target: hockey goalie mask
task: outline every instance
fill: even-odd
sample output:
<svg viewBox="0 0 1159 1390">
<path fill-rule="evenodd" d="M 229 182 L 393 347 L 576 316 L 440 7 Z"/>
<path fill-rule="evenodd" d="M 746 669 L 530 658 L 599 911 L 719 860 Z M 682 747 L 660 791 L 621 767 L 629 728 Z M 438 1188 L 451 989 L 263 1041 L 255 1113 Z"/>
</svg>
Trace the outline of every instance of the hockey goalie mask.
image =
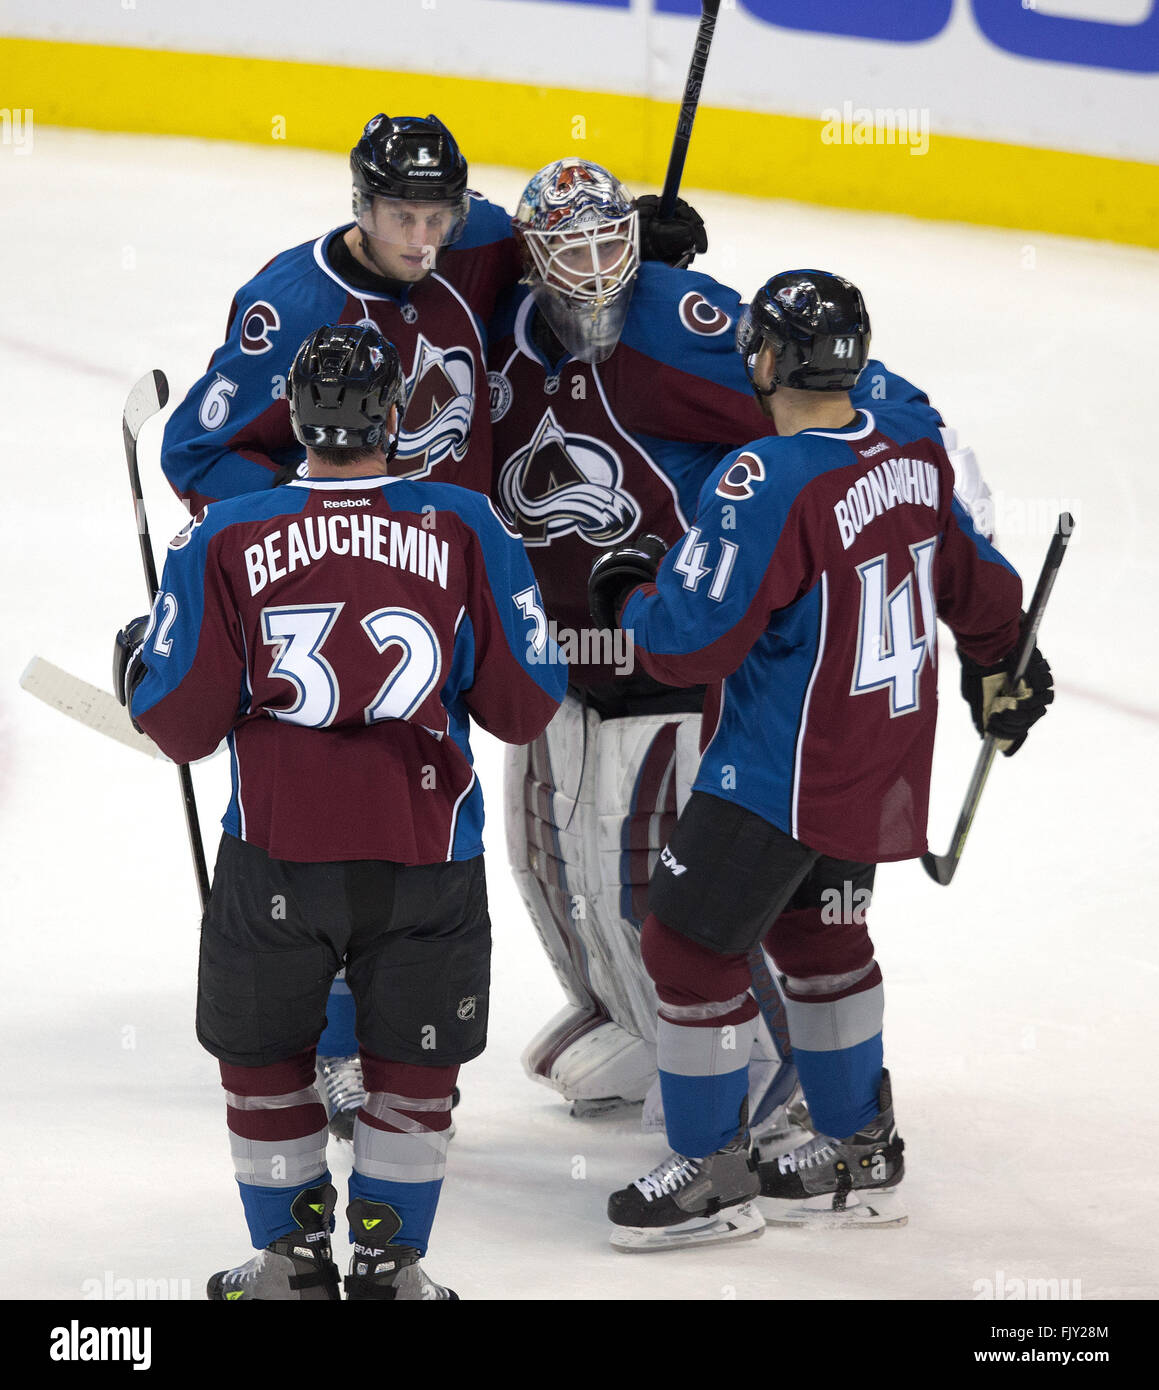
<svg viewBox="0 0 1159 1390">
<path fill-rule="evenodd" d="M 637 214 L 630 194 L 608 171 L 588 161 L 571 158 L 552 163 L 535 175 L 523 193 L 512 225 L 522 247 L 525 267 L 524 283 L 530 285 L 536 305 L 563 346 L 579 360 L 593 363 L 605 360 L 616 346 L 625 321 L 639 264 Z"/>
</svg>

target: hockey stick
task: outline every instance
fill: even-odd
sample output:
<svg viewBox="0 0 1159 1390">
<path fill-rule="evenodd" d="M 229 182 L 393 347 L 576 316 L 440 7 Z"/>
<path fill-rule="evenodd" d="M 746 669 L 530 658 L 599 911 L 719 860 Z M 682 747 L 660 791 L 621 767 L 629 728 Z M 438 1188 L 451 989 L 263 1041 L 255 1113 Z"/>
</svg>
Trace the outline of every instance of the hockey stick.
<svg viewBox="0 0 1159 1390">
<path fill-rule="evenodd" d="M 665 180 L 657 213 L 659 219 L 670 218 L 674 209 L 685 163 L 720 4 L 720 0 L 701 0 L 702 11 L 682 100 Z"/>
<path fill-rule="evenodd" d="M 1025 671 L 1034 650 L 1037 632 L 1060 566 L 1074 529 L 1073 516 L 1064 512 L 1059 518 L 1036 586 L 1024 629 L 1015 667 L 1008 675 L 1002 693 L 1007 694 L 1014 690 Z M 924 854 L 921 860 L 923 866 L 934 880 L 944 886 L 949 884 L 955 873 L 997 749 L 997 737 L 987 734 L 982 746 L 951 841 L 950 847 L 944 855 Z"/>
<path fill-rule="evenodd" d="M 151 608 L 155 601 L 159 586 L 137 462 L 137 441 L 143 424 L 165 406 L 169 394 L 167 380 L 161 371 L 155 369 L 140 379 L 132 389 L 127 399 L 123 416 L 123 437 L 132 493 L 142 561 Z M 188 834 L 203 915 L 208 902 L 209 882 L 190 767 L 182 763 L 178 768 Z"/>
<path fill-rule="evenodd" d="M 19 680 L 21 687 L 52 708 L 81 724 L 118 742 L 156 759 L 167 760 L 155 743 L 134 728 L 124 707 L 107 691 L 90 684 L 38 656 L 32 658 Z"/>
</svg>

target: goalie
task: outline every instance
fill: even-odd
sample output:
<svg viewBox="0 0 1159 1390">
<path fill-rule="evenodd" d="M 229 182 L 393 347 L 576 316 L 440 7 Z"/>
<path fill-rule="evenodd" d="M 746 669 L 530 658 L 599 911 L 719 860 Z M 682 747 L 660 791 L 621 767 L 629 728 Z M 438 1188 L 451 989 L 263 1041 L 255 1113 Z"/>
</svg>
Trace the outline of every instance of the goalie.
<svg viewBox="0 0 1159 1390">
<path fill-rule="evenodd" d="M 598 552 L 655 535 L 668 548 L 686 535 L 702 483 L 730 450 L 770 432 L 732 345 L 741 297 L 686 263 L 707 245 L 700 217 L 684 203 L 670 220 L 655 217 L 655 199 L 635 201 L 607 169 L 572 157 L 544 167 L 528 184 L 512 222 L 525 269 L 522 284 L 501 303 L 491 327 L 489 356 L 495 503 L 527 547 L 555 639 L 569 661 L 569 692 L 559 713 L 535 743 L 508 752 L 506 801 L 508 851 L 521 892 L 568 1002 L 528 1045 L 523 1059 L 528 1075 L 557 1089 L 582 1116 L 645 1101 L 644 1128 L 663 1129 L 656 1065 L 656 996 L 639 957 L 650 873 L 690 793 L 704 690 L 667 688 L 638 669 L 624 633 L 592 629 L 587 604 L 586 577 Z M 753 1133 L 769 1154 L 799 1141 L 796 1083 L 781 1000 L 766 958 L 757 949 L 750 960 L 760 1013 L 749 1100 Z M 926 401 L 915 388 L 874 361 L 856 388 L 867 400 Z M 643 264 L 639 244 L 640 202 L 649 216 Z M 958 453 L 979 485 L 971 455 Z"/>
</svg>

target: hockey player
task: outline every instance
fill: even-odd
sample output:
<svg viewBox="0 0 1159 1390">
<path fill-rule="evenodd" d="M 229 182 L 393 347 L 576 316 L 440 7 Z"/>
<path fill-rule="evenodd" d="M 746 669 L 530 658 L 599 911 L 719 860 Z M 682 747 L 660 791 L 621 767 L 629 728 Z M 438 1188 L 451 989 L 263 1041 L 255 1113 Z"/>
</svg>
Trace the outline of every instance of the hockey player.
<svg viewBox="0 0 1159 1390">
<path fill-rule="evenodd" d="M 291 428 L 284 384 L 297 345 L 322 322 L 374 323 L 399 349 L 406 378 L 406 406 L 390 476 L 434 479 L 486 490 L 491 469 L 481 321 L 490 313 L 498 287 L 512 279 L 515 266 L 507 213 L 467 191 L 467 164 L 452 134 L 437 118 L 390 118 L 380 114 L 369 121 L 351 154 L 354 221 L 277 256 L 236 294 L 229 315 L 226 341 L 166 425 L 161 461 L 168 480 L 195 513 L 204 503 L 267 487 L 300 464 L 304 453 Z M 457 266 L 455 286 L 443 272 L 449 260 Z"/>
<path fill-rule="evenodd" d="M 923 854 L 936 709 L 937 618 L 952 629 L 963 657 L 963 687 L 979 730 L 997 734 L 1011 755 L 1053 698 L 1050 669 L 1037 650 L 1015 697 L 998 696 L 1019 641 L 1021 582 L 1006 560 L 977 532 L 953 492 L 954 475 L 934 412 L 921 400 L 863 405 L 853 393 L 869 361 L 870 322 L 858 289 L 839 277 L 808 269 L 775 276 L 760 290 L 740 324 L 735 342 L 775 433 L 730 454 L 702 487 L 693 528 L 658 567 L 661 543 L 625 547 L 597 560 L 590 579 L 594 613 L 631 631 L 644 668 L 667 684 L 709 682 L 697 781 L 653 874 L 641 953 L 659 994 L 658 1055 L 671 1157 L 608 1201 L 616 1246 L 647 1250 L 759 1235 L 765 1222 L 752 1199 L 762 1194 L 774 1224 L 903 1224 L 896 1192 L 905 1170 L 882 1047 L 883 983 L 864 920 L 877 863 Z M 747 953 L 761 939 L 782 973 L 793 1054 L 818 1137 L 760 1167 L 749 1154 L 746 1072 L 757 1007 L 748 992 Z"/>
<path fill-rule="evenodd" d="M 530 1075 L 557 1088 L 581 1115 L 646 1098 L 645 1127 L 661 1128 L 656 1070 L 656 997 L 640 959 L 639 936 L 652 864 L 671 833 L 695 775 L 703 688 L 678 689 L 640 669 L 622 632 L 590 627 L 586 578 L 595 554 L 650 533 L 671 547 L 687 532 L 701 485 L 727 452 L 770 429 L 754 398 L 732 341 L 742 305 L 738 293 L 693 270 L 637 261 L 634 203 L 621 184 L 605 168 L 573 157 L 548 165 L 530 180 L 512 222 L 523 249 L 526 284 L 503 305 L 489 337 L 496 505 L 524 538 L 555 632 L 569 657 L 569 693 L 559 717 L 530 749 L 511 750 L 508 761 L 508 845 L 514 872 L 569 1004 L 530 1044 L 523 1059 Z M 753 1122 L 779 1127 L 796 1078 L 779 1057 L 787 1049 L 779 998 L 758 954 L 755 968 L 766 977 L 752 1100 Z M 926 401 L 917 390 L 875 361 L 855 389 L 857 403 Z"/>
<path fill-rule="evenodd" d="M 453 136 L 437 118 L 391 118 L 380 114 L 370 120 L 350 155 L 355 220 L 277 256 L 234 296 L 225 341 L 167 424 L 161 462 L 169 481 L 195 513 L 204 503 L 271 486 L 299 469 L 304 450 L 293 432 L 283 387 L 296 345 L 322 322 L 373 322 L 400 348 L 406 371 L 406 404 L 398 448 L 390 464 L 391 476 L 451 481 L 486 493 L 492 478 L 481 326 L 490 318 L 499 292 L 515 283 L 523 270 L 506 211 L 467 190 L 468 167 Z M 319 1051 L 319 1070 L 334 1133 L 349 1140 L 363 1095 L 351 996 L 340 978 L 327 1008 L 328 1024 Z M 672 219 L 660 220 L 654 198 L 647 203 L 654 254 L 678 257 L 706 244 L 697 214 L 680 202 Z"/>
<path fill-rule="evenodd" d="M 557 708 L 565 686 L 523 548 L 480 495 L 454 486 L 391 478 L 405 384 L 398 353 L 373 326 L 336 324 L 317 330 L 302 346 L 289 373 L 288 402 L 295 435 L 307 449 L 307 477 L 208 507 L 171 542 L 160 594 L 122 678 L 134 718 L 176 762 L 200 759 L 228 737 L 234 785 L 202 932 L 197 1011 L 198 1039 L 220 1063 L 236 1175 L 256 1257 L 209 1280 L 211 1300 L 338 1300 L 338 1275 L 328 1244 L 336 1195 L 326 1163 L 327 1117 L 315 1084 L 315 1054 L 335 970 L 344 965 L 355 1004 L 367 1096 L 356 1122 L 347 1214 L 355 1252 L 346 1286 L 348 1299 L 454 1298 L 421 1270 L 442 1183 L 452 1097 L 459 1066 L 482 1052 L 486 1034 L 490 937 L 481 843 L 483 805 L 467 742 L 470 715 L 501 739 L 522 742 L 537 735 Z M 145 624 L 139 620 L 118 638 L 123 658 Z"/>
</svg>

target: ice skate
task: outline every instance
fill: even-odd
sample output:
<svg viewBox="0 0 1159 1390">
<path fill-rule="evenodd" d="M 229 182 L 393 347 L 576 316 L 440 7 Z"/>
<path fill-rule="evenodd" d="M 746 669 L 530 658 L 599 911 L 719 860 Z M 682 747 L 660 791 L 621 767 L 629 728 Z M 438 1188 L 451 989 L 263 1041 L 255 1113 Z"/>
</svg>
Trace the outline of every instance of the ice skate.
<svg viewBox="0 0 1159 1390">
<path fill-rule="evenodd" d="M 398 1216 L 389 1205 L 358 1198 L 348 1206 L 347 1215 L 355 1240 L 350 1272 L 345 1281 L 346 1301 L 422 1300 L 427 1301 L 459 1300 L 456 1292 L 432 1281 L 421 1268 L 419 1251 L 411 1247 L 388 1243 L 400 1228 Z"/>
<path fill-rule="evenodd" d="M 609 1197 L 608 1216 L 616 1228 L 610 1239 L 614 1248 L 627 1252 L 649 1252 L 698 1245 L 707 1245 L 760 1236 L 765 1223 L 753 1200 L 759 1193 L 760 1181 L 746 1135 L 704 1158 L 688 1158 L 673 1153 L 647 1175 Z"/>
<path fill-rule="evenodd" d="M 317 1058 L 317 1083 L 327 1110 L 329 1131 L 337 1138 L 352 1142 L 355 1119 L 365 1100 L 361 1059 L 356 1055 L 345 1057 L 330 1056 Z"/>
<path fill-rule="evenodd" d="M 896 1191 L 904 1176 L 904 1142 L 895 1132 L 889 1072 L 883 1071 L 878 1116 L 859 1132 L 843 1140 L 819 1135 L 780 1157 L 759 1161 L 761 1209 L 769 1225 L 811 1226 L 823 1229 L 905 1225 L 908 1217 Z"/>
<path fill-rule="evenodd" d="M 207 1286 L 207 1298 L 213 1301 L 339 1301 L 340 1274 L 332 1259 L 330 1240 L 331 1221 L 337 1198 L 334 1186 L 324 1184 L 301 1192 L 290 1207 L 299 1230 L 278 1238 L 243 1265 L 212 1275 Z"/>
</svg>

